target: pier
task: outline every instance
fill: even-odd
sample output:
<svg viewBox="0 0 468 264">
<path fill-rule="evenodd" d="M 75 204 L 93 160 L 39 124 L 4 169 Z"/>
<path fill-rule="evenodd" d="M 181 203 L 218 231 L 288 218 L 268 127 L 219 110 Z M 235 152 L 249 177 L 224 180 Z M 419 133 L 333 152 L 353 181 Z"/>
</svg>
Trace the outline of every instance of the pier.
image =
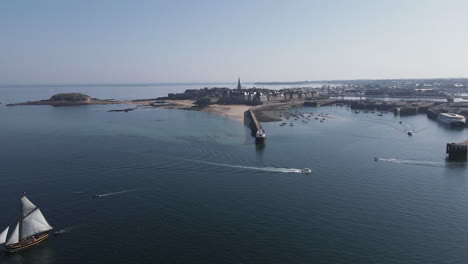
<svg viewBox="0 0 468 264">
<path fill-rule="evenodd" d="M 244 112 L 244 124 L 251 129 L 251 136 L 255 137 L 255 144 L 261 146 L 265 145 L 267 137 L 266 136 L 265 132 L 261 126 L 261 125 L 252 109 L 248 109 L 250 110 Z"/>
<path fill-rule="evenodd" d="M 348 102 L 343 100 L 327 99 L 323 99 L 321 100 L 307 101 L 303 103 L 303 106 L 310 106 L 314 107 L 325 106 L 336 104 L 337 103 L 346 102 Z"/>
<path fill-rule="evenodd" d="M 467 159 L 468 141 L 468 140 L 467 140 L 460 143 L 447 143 L 446 148 L 446 154 L 448 155 L 448 159 L 451 160 L 465 160 Z"/>
<path fill-rule="evenodd" d="M 245 125 L 249 127 L 251 131 L 252 136 L 256 136 L 255 135 L 260 128 L 261 127 L 260 123 L 257 119 L 254 113 L 250 108 L 249 110 L 244 113 L 245 120 L 244 121 Z"/>
</svg>

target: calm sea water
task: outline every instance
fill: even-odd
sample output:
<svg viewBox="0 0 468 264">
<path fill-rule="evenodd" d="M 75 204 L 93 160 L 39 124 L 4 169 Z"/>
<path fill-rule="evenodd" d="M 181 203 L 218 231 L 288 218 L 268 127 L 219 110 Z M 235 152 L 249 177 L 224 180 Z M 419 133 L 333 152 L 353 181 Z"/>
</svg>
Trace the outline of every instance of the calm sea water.
<svg viewBox="0 0 468 264">
<path fill-rule="evenodd" d="M 6 107 L 4 103 L 47 98 L 57 91 L 42 87 L 1 88 L 0 123 L 0 229 L 14 225 L 18 214 L 19 200 L 23 191 L 40 208 L 54 229 L 67 231 L 36 247 L 13 254 L 0 253 L 0 263 L 465 263 L 468 259 L 468 191 L 466 163 L 449 163 L 445 161 L 445 143 L 468 140 L 468 131 L 448 129 L 421 115 L 400 118 L 389 115 L 356 114 L 342 107 L 300 108 L 300 112 L 326 113 L 330 116 L 323 124 L 313 119 L 307 123 L 293 121 L 296 125 L 280 127 L 278 123 L 263 123 L 269 137 L 265 148 L 256 148 L 246 129 L 238 123 L 204 112 L 155 109 L 143 109 L 126 113 L 108 113 L 120 106 L 51 107 L 47 106 L 28 106 Z M 159 87 L 116 87 L 86 87 L 79 91 L 101 98 L 129 99 L 163 96 L 169 90 L 182 91 L 188 87 Z M 310 167 L 314 172 L 309 175 L 297 173 L 298 168 Z M 408 129 L 416 132 L 412 138 L 405 134 Z M 90 198 L 94 194 L 106 194 L 100 198 Z M 59 91 L 77 90 L 66 88 Z M 373 157 L 383 158 L 376 162 Z"/>
</svg>

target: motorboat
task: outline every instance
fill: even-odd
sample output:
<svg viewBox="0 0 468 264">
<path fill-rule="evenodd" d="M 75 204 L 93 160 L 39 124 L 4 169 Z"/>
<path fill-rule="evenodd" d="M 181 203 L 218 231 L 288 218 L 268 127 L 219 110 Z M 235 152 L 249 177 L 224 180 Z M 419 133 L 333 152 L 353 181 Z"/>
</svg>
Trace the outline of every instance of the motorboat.
<svg viewBox="0 0 468 264">
<path fill-rule="evenodd" d="M 301 169 L 302 174 L 303 173 L 309 174 L 313 171 L 309 168 L 303 168 L 305 169 Z"/>
<path fill-rule="evenodd" d="M 410 136 L 414 135 L 413 134 L 413 131 L 409 131 L 406 133 Z"/>
</svg>

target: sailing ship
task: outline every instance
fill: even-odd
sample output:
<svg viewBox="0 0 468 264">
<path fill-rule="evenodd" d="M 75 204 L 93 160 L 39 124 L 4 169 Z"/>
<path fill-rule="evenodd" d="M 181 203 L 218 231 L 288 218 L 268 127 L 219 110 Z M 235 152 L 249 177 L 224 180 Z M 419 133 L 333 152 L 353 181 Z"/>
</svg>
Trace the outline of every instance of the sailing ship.
<svg viewBox="0 0 468 264">
<path fill-rule="evenodd" d="M 9 228 L 8 226 L 0 235 L 0 245 L 5 243 L 5 249 L 11 252 L 18 251 L 37 244 L 43 241 L 49 237 L 49 230 L 54 229 L 49 224 L 38 207 L 33 204 L 25 195 L 21 199 L 21 208 L 19 220 L 13 232 L 7 240 L 6 239 Z"/>
</svg>

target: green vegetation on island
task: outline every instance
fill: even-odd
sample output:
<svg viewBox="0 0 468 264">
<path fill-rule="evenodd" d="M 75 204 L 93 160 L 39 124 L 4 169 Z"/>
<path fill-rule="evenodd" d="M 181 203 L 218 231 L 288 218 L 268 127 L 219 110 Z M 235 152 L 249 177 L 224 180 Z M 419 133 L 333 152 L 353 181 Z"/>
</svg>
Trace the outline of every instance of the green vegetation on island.
<svg viewBox="0 0 468 264">
<path fill-rule="evenodd" d="M 59 94 L 54 95 L 48 100 L 53 101 L 58 101 L 77 102 L 85 102 L 90 101 L 93 99 L 89 96 L 81 93 L 61 93 Z"/>
</svg>

